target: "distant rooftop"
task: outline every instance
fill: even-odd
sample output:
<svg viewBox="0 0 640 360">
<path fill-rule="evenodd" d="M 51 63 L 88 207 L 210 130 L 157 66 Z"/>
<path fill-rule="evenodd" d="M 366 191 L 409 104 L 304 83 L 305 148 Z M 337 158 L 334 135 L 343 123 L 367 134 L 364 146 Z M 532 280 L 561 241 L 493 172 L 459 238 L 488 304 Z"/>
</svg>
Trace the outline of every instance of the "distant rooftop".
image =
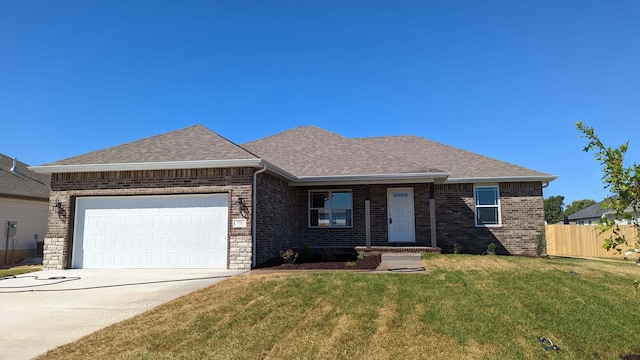
<svg viewBox="0 0 640 360">
<path fill-rule="evenodd" d="M 50 176 L 47 174 L 42 174 L 36 173 L 28 169 L 26 164 L 16 160 L 16 167 L 14 172 L 12 169 L 14 163 L 13 158 L 0 153 L 0 197 L 7 197 L 46 200 L 48 202 L 50 187 Z"/>
</svg>

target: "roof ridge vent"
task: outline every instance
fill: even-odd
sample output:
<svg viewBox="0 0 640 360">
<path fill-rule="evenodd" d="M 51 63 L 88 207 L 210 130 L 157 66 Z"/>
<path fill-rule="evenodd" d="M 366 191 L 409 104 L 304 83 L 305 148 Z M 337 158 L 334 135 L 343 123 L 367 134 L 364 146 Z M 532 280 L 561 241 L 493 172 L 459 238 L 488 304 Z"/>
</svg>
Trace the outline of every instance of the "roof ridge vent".
<svg viewBox="0 0 640 360">
<path fill-rule="evenodd" d="M 17 169 L 17 165 L 16 162 L 17 158 L 15 157 L 13 157 L 13 161 L 12 166 L 10 170 L 12 172 L 16 174 L 18 174 L 19 173 Z"/>
</svg>

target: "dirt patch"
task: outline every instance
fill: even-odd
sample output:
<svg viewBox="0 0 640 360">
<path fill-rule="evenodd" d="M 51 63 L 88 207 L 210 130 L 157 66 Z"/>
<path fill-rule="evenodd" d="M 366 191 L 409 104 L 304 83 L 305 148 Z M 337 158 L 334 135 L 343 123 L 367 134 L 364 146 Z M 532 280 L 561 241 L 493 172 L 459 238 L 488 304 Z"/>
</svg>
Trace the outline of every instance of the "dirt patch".
<svg viewBox="0 0 640 360">
<path fill-rule="evenodd" d="M 325 257 L 317 256 L 313 255 L 305 259 L 299 260 L 292 264 L 283 264 L 281 260 L 276 260 L 267 266 L 262 268 L 270 269 L 293 270 L 371 270 L 375 270 L 381 262 L 381 255 L 367 255 L 360 259 L 355 255 L 341 255 L 329 260 Z"/>
</svg>

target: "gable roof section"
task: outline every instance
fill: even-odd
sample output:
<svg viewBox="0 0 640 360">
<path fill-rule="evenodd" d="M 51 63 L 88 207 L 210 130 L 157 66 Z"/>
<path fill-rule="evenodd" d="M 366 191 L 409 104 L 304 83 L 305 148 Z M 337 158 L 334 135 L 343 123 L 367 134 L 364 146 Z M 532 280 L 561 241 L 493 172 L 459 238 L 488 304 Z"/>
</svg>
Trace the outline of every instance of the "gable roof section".
<svg viewBox="0 0 640 360">
<path fill-rule="evenodd" d="M 213 132 L 201 125 L 196 125 L 186 128 L 100 150 L 31 168 L 39 172 L 50 172 L 107 171 L 182 168 L 221 167 L 226 166 L 256 166 L 260 159 L 227 139 Z"/>
<path fill-rule="evenodd" d="M 7 197 L 40 200 L 48 201 L 50 188 L 50 176 L 46 174 L 38 174 L 28 169 L 26 164 L 16 160 L 17 173 L 11 171 L 13 164 L 13 159 L 0 153 L 0 197 Z"/>
<path fill-rule="evenodd" d="M 367 145 L 314 126 L 303 126 L 258 140 L 244 144 L 243 147 L 274 165 L 285 170 L 299 178 L 326 177 L 345 177 L 402 174 L 426 174 L 443 177 L 447 175 L 442 170 L 419 163 L 396 158 L 385 149 L 381 149 Z"/>
<path fill-rule="evenodd" d="M 312 126 L 304 126 L 244 144 L 244 148 L 300 178 L 309 178 L 325 176 L 340 176 L 398 174 L 423 174 L 436 178 L 447 178 L 447 182 L 551 181 L 557 177 L 551 175 L 494 159 L 415 136 L 399 136 L 360 138 L 349 138 Z"/>
</svg>

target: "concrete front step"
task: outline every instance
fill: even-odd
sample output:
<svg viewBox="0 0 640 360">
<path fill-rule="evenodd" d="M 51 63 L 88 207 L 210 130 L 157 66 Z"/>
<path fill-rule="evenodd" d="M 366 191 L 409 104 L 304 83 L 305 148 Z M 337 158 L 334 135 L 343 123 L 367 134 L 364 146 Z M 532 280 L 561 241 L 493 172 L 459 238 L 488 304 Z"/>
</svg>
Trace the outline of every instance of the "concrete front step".
<svg viewBox="0 0 640 360">
<path fill-rule="evenodd" d="M 381 262 L 376 271 L 383 271 L 407 273 L 424 273 L 425 270 L 422 264 L 420 253 L 381 253 Z"/>
<path fill-rule="evenodd" d="M 421 254 L 419 253 L 384 253 L 381 255 L 381 259 L 384 263 L 385 261 L 396 262 L 407 262 L 407 261 L 411 262 L 415 261 L 420 262 L 421 260 Z"/>
</svg>

